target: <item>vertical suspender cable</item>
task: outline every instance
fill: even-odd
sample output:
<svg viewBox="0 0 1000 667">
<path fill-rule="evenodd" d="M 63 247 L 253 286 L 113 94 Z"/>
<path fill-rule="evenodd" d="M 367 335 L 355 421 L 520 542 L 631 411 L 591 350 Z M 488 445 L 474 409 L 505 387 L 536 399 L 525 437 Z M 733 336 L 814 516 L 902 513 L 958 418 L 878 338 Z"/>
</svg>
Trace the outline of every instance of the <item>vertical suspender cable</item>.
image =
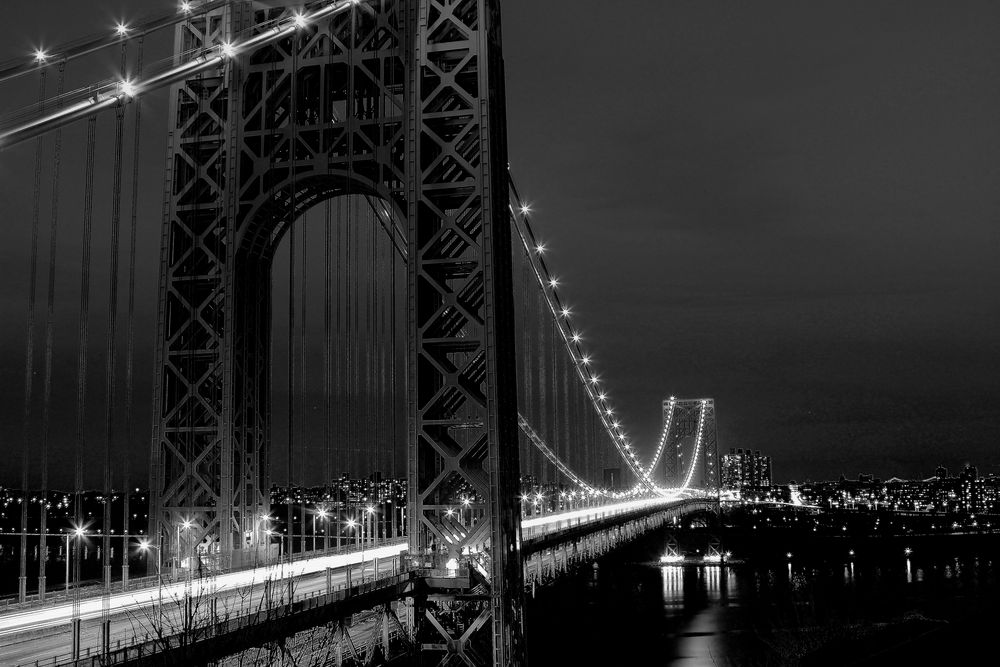
<svg viewBox="0 0 1000 667">
<path fill-rule="evenodd" d="M 332 233 L 332 202 L 328 197 L 324 203 L 324 344 L 323 352 L 324 364 L 324 449 L 323 484 L 329 491 L 330 500 L 333 499 L 333 395 L 333 339 L 332 286 L 333 282 Z M 327 50 L 327 60 L 320 83 L 321 96 L 320 115 L 328 127 L 327 133 L 332 137 L 335 118 L 331 107 L 332 101 L 331 80 L 328 73 L 334 71 L 333 62 L 334 47 L 332 39 L 327 38 L 324 45 Z M 338 525 L 338 521 L 327 516 L 324 525 L 324 548 L 329 550 L 331 528 Z M 322 150 L 327 150 L 325 141 L 321 141 Z"/>
<path fill-rule="evenodd" d="M 337 361 L 333 386 L 334 390 L 333 394 L 337 401 L 335 437 L 335 442 L 339 471 L 342 480 L 347 458 L 345 450 L 346 437 L 345 432 L 346 421 L 344 408 L 346 401 L 342 400 L 346 359 L 347 341 L 344 331 L 344 319 L 342 313 L 346 310 L 348 302 L 344 295 L 343 285 L 347 282 L 341 275 L 341 269 L 346 266 L 346 261 L 343 261 L 344 247 L 342 230 L 350 223 L 344 217 L 344 201 L 342 197 L 337 200 L 336 243 L 337 262 L 334 295 L 336 306 L 336 319 L 335 328 L 337 340 Z M 344 498 L 342 486 L 338 486 L 338 506 L 336 523 L 337 529 L 337 547 L 341 547 L 343 530 L 342 518 Z"/>
<path fill-rule="evenodd" d="M 123 158 L 125 102 L 121 101 L 116 108 L 112 202 L 108 324 L 105 373 L 106 403 L 105 407 L 103 501 L 102 556 L 104 575 L 104 594 L 103 617 L 106 622 L 109 614 L 108 600 L 111 584 L 111 567 L 112 482 L 111 477 L 115 406 L 115 377 L 117 361 L 118 284 Z M 121 71 L 124 77 L 126 66 L 126 43 L 123 42 L 121 50 Z"/>
<path fill-rule="evenodd" d="M 520 295 L 523 306 L 519 311 L 523 317 L 523 324 L 517 328 L 521 333 L 521 339 L 524 345 L 519 352 L 521 363 L 518 370 L 522 372 L 524 391 L 519 394 L 519 406 L 525 414 L 530 416 L 532 423 L 538 423 L 533 388 L 534 382 L 532 360 L 533 355 L 532 346 L 533 333 L 535 329 L 533 319 L 534 309 L 528 307 L 529 302 L 528 259 L 518 252 L 518 257 L 522 257 L 520 276 Z M 522 434 L 518 437 L 525 445 L 522 451 L 525 455 L 521 466 L 524 471 L 533 471 L 534 448 L 528 444 L 527 437 Z M 522 244 L 511 244 L 515 248 L 521 248 Z"/>
<path fill-rule="evenodd" d="M 80 303 L 80 343 L 78 355 L 77 382 L 77 422 L 74 489 L 74 513 L 77 530 L 85 529 L 83 519 L 84 453 L 87 447 L 86 428 L 86 399 L 89 346 L 89 311 L 93 201 L 94 167 L 97 116 L 91 116 L 88 121 L 85 167 L 86 171 L 84 190 L 85 194 L 83 226 Z M 79 582 L 82 540 L 79 536 L 75 540 L 77 556 L 74 560 L 73 575 L 75 581 Z M 80 605 L 80 590 L 77 586 L 73 608 L 74 634 L 79 623 Z M 75 655 L 79 652 L 79 637 L 73 643 Z"/>
<path fill-rule="evenodd" d="M 295 382 L 295 266 L 296 234 L 295 205 L 296 201 L 295 184 L 295 131 L 297 100 L 296 74 L 298 46 L 294 35 L 290 38 L 292 53 L 292 70 L 290 77 L 291 102 L 287 158 L 291 178 L 290 193 L 291 209 L 288 213 L 290 230 L 289 255 L 288 326 L 288 377 L 287 384 L 288 392 L 287 409 L 288 413 L 287 432 L 287 489 L 286 504 L 288 545 L 287 554 L 290 561 L 294 548 L 294 518 L 291 494 L 293 475 L 293 449 L 295 418 L 294 402 Z"/>
<path fill-rule="evenodd" d="M 30 425 L 33 399 L 34 353 L 34 333 L 37 278 L 38 240 L 40 213 L 40 201 L 43 148 L 43 137 L 39 136 L 36 140 L 30 261 L 29 272 L 29 290 L 26 320 L 25 387 L 23 419 L 23 434 L 21 464 L 21 511 L 20 528 L 19 601 L 25 602 L 27 590 L 27 548 L 29 487 L 29 473 L 31 444 Z M 39 82 L 39 113 L 44 109 L 45 87 L 45 70 L 41 70 Z"/>
<path fill-rule="evenodd" d="M 368 266 L 365 329 L 365 334 L 362 339 L 366 342 L 365 349 L 365 390 L 369 407 L 366 417 L 366 423 L 370 425 L 376 425 L 378 421 L 377 406 L 373 376 L 375 365 L 375 357 L 373 347 L 375 340 L 375 315 L 376 285 L 377 277 L 375 265 L 375 248 L 377 240 L 376 227 L 377 223 L 373 208 L 369 206 L 367 213 L 369 219 L 364 226 L 367 235 L 368 245 Z M 374 459 L 374 471 L 382 470 L 379 466 L 381 462 L 380 451 L 381 444 L 377 439 L 378 428 L 369 428 L 369 446 L 374 449 L 374 457 L 368 459 L 370 465 Z"/>
<path fill-rule="evenodd" d="M 46 591 L 47 529 L 49 484 L 48 479 L 49 429 L 51 407 L 54 336 L 54 315 L 56 272 L 56 259 L 59 212 L 58 206 L 62 147 L 62 130 L 58 129 L 55 134 L 55 147 L 54 151 L 50 216 L 46 323 L 43 389 L 43 400 L 41 446 L 40 450 L 41 462 L 40 549 L 39 562 L 39 599 L 44 599 Z M 65 63 L 58 68 L 57 98 L 62 95 L 64 86 Z"/>
<path fill-rule="evenodd" d="M 301 221 L 302 226 L 301 233 L 301 278 L 299 304 L 299 368 L 300 394 L 299 399 L 308 409 L 308 380 L 306 371 L 307 365 L 307 305 L 308 265 L 308 217 L 304 214 Z M 309 409 L 302 411 L 299 427 L 299 436 L 302 455 L 298 457 L 299 468 L 298 473 L 299 484 L 305 484 L 306 471 L 305 466 L 306 459 L 311 459 L 309 449 L 310 442 L 309 433 Z"/>
<path fill-rule="evenodd" d="M 540 417 L 539 426 L 547 441 L 551 442 L 551 433 L 547 428 L 549 421 L 547 375 L 548 367 L 547 363 L 548 347 L 546 343 L 551 325 L 545 317 L 544 295 L 538 295 L 537 301 L 539 308 L 539 322 L 541 326 L 538 349 L 539 353 L 539 370 L 538 374 L 540 406 Z M 540 483 L 546 473 L 546 462 L 544 458 L 538 457 L 535 482 Z"/>
<path fill-rule="evenodd" d="M 359 367 L 358 355 L 358 295 L 359 289 L 358 264 L 360 223 L 354 219 L 353 174 L 355 115 L 354 59 L 355 37 L 355 9 L 353 4 L 350 11 L 350 23 L 348 51 L 348 82 L 346 94 L 346 127 L 348 147 L 347 217 L 348 223 L 348 292 L 351 308 L 347 315 L 347 324 L 349 333 L 350 347 L 348 362 L 348 372 L 351 383 L 351 400 L 356 408 L 350 411 L 351 429 L 350 448 L 351 446 L 350 469 L 352 475 L 357 473 L 362 459 L 360 449 L 360 402 L 358 378 Z M 350 244 L 353 229 L 354 246 Z"/>
<path fill-rule="evenodd" d="M 563 414 L 563 433 L 562 442 L 563 452 L 561 456 L 562 460 L 570 463 L 571 467 L 579 469 L 572 465 L 573 457 L 573 441 L 571 437 L 570 424 L 570 406 L 571 402 L 570 391 L 570 374 L 575 372 L 576 359 L 567 359 L 564 353 L 561 355 L 564 372 L 560 373 L 562 382 Z"/>
<path fill-rule="evenodd" d="M 331 301 L 333 261 L 331 255 L 332 248 L 331 203 L 327 198 L 324 208 L 324 319 L 323 360 L 324 367 L 323 384 L 324 425 L 323 430 L 323 488 L 330 490 L 332 483 L 332 399 L 332 306 Z M 324 524 L 324 549 L 329 550 L 330 526 L 336 525 L 327 518 Z"/>
<path fill-rule="evenodd" d="M 132 185 L 131 196 L 127 312 L 125 398 L 125 419 L 126 451 L 123 457 L 123 486 L 124 490 L 123 507 L 122 570 L 123 588 L 127 589 L 129 574 L 128 550 L 130 526 L 130 455 L 134 440 L 134 360 L 135 314 L 136 249 L 140 138 L 141 134 L 141 104 L 135 103 L 133 108 Z M 136 77 L 141 77 L 143 62 L 143 38 L 139 37 L 137 45 Z"/>
</svg>

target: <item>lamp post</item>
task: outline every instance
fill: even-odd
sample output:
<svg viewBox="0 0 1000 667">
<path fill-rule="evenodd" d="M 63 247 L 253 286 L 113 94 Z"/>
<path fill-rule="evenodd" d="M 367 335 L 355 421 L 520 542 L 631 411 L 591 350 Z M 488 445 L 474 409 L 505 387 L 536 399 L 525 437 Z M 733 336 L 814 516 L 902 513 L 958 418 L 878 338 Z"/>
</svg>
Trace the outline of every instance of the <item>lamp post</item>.
<svg viewBox="0 0 1000 667">
<path fill-rule="evenodd" d="M 66 542 L 65 567 L 65 578 L 64 587 L 67 597 L 69 593 L 70 583 L 70 568 L 71 548 L 70 539 L 74 537 L 79 538 L 84 536 L 86 532 L 84 528 L 80 527 L 76 527 L 72 531 L 65 534 Z"/>
<path fill-rule="evenodd" d="M 369 531 L 369 540 L 373 540 L 373 546 L 377 548 L 378 540 L 377 520 L 378 518 L 376 510 L 373 506 L 370 505 L 366 507 L 366 513 L 371 524 Z M 371 534 L 374 533 L 374 536 Z"/>
<path fill-rule="evenodd" d="M 157 554 L 157 568 L 158 590 L 157 602 L 158 614 L 162 625 L 162 571 L 161 567 L 162 563 L 162 551 L 161 546 L 154 546 L 147 540 L 142 540 L 139 544 L 140 551 L 147 552 L 147 560 L 149 550 L 156 550 Z M 147 575 L 148 573 L 148 563 L 147 565 Z"/>
<path fill-rule="evenodd" d="M 317 513 L 324 523 L 324 551 L 329 551 L 329 527 L 327 521 L 329 514 L 325 509 L 320 509 Z M 314 517 L 314 552 L 315 550 L 315 515 Z"/>
<path fill-rule="evenodd" d="M 174 573 L 174 577 L 176 580 L 177 568 L 181 566 L 181 529 L 187 530 L 191 528 L 193 524 L 189 519 L 185 519 L 182 523 L 176 526 L 176 551 Z M 190 562 L 188 569 L 190 572 Z"/>
</svg>

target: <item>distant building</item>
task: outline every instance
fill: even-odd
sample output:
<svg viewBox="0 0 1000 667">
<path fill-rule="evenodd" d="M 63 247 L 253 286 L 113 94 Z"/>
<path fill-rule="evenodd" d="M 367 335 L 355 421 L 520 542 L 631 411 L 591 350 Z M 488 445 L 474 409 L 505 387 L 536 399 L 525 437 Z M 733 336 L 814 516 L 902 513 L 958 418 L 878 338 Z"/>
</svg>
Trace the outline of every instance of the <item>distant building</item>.
<svg viewBox="0 0 1000 667">
<path fill-rule="evenodd" d="M 618 489 L 621 485 L 621 468 L 605 468 L 603 471 L 603 485 L 605 489 Z"/>
<path fill-rule="evenodd" d="M 734 490 L 757 487 L 766 487 L 771 485 L 771 457 L 763 455 L 760 451 L 740 448 L 731 448 L 729 453 L 722 456 L 722 485 L 724 489 Z"/>
<path fill-rule="evenodd" d="M 939 466 L 935 472 L 935 477 L 940 480 L 945 480 L 948 476 L 948 470 L 943 466 Z"/>
<path fill-rule="evenodd" d="M 978 479 L 978 473 L 977 468 L 971 465 L 966 465 L 959 477 L 959 504 L 960 510 L 969 513 L 981 511 L 982 505 L 982 484 Z"/>
</svg>

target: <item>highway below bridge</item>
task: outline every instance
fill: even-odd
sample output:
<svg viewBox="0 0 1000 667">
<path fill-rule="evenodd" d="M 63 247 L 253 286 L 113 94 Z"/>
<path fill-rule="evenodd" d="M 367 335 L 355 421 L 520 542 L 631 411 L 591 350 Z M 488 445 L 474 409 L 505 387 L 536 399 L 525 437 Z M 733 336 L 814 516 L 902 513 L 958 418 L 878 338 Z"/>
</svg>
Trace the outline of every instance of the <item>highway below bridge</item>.
<svg viewBox="0 0 1000 667">
<path fill-rule="evenodd" d="M 419 589 L 420 558 L 405 558 L 406 540 L 397 540 L 384 545 L 332 554 L 306 555 L 300 559 L 239 571 L 154 585 L 106 596 L 92 593 L 81 599 L 10 607 L 0 614 L 0 665 L 196 664 L 220 659 L 246 649 L 282 639 L 309 628 L 343 620 L 361 611 L 374 609 L 415 594 L 427 594 Z M 525 566 L 525 585 L 530 588 L 545 583 L 578 564 L 589 562 L 626 542 L 692 512 L 718 509 L 715 499 L 692 497 L 657 497 L 525 518 L 522 522 L 522 550 Z M 478 574 L 464 568 L 431 573 L 430 580 L 447 589 L 451 578 L 461 587 Z"/>
</svg>

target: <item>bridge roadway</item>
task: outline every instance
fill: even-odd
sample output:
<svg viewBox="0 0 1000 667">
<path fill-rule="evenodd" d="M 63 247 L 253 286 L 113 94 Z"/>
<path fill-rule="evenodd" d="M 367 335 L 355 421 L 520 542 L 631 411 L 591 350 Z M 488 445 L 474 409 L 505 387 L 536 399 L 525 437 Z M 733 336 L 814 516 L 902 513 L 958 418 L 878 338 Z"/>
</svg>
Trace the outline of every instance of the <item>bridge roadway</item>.
<svg viewBox="0 0 1000 667">
<path fill-rule="evenodd" d="M 112 648 L 176 633 L 213 616 L 213 606 L 217 618 L 234 618 L 287 602 L 288 580 L 293 581 L 293 597 L 298 599 L 328 590 L 326 568 L 333 568 L 331 584 L 334 588 L 347 585 L 349 573 L 354 584 L 363 577 L 372 578 L 374 561 L 378 559 L 379 574 L 391 573 L 398 566 L 397 557 L 407 547 L 404 539 L 387 545 L 330 556 L 322 556 L 214 576 L 156 586 L 111 595 L 108 600 Z M 0 665 L 33 664 L 68 660 L 71 649 L 71 620 L 73 616 L 73 602 L 66 602 L 51 606 L 13 611 L 0 615 Z M 100 651 L 104 597 L 96 594 L 80 601 L 81 628 L 80 645 L 81 656 L 94 655 Z M 192 603 L 189 610 L 185 600 L 189 584 Z"/>
<path fill-rule="evenodd" d="M 220 619 L 237 618 L 286 603 L 290 583 L 296 600 L 316 596 L 350 584 L 399 571 L 399 554 L 408 548 L 404 539 L 389 544 L 335 555 L 324 555 L 241 571 L 147 587 L 110 595 L 107 601 L 111 649 L 115 649 L 179 633 L 190 627 Z M 0 665 L 62 664 L 69 661 L 72 637 L 73 602 L 61 602 L 54 605 L 16 609 L 0 614 Z M 651 513 L 683 505 L 690 500 L 677 496 L 633 500 L 530 517 L 521 520 L 525 558 L 559 540 Z M 80 657 L 98 655 L 101 649 L 104 596 L 91 594 L 80 601 Z"/>
</svg>

